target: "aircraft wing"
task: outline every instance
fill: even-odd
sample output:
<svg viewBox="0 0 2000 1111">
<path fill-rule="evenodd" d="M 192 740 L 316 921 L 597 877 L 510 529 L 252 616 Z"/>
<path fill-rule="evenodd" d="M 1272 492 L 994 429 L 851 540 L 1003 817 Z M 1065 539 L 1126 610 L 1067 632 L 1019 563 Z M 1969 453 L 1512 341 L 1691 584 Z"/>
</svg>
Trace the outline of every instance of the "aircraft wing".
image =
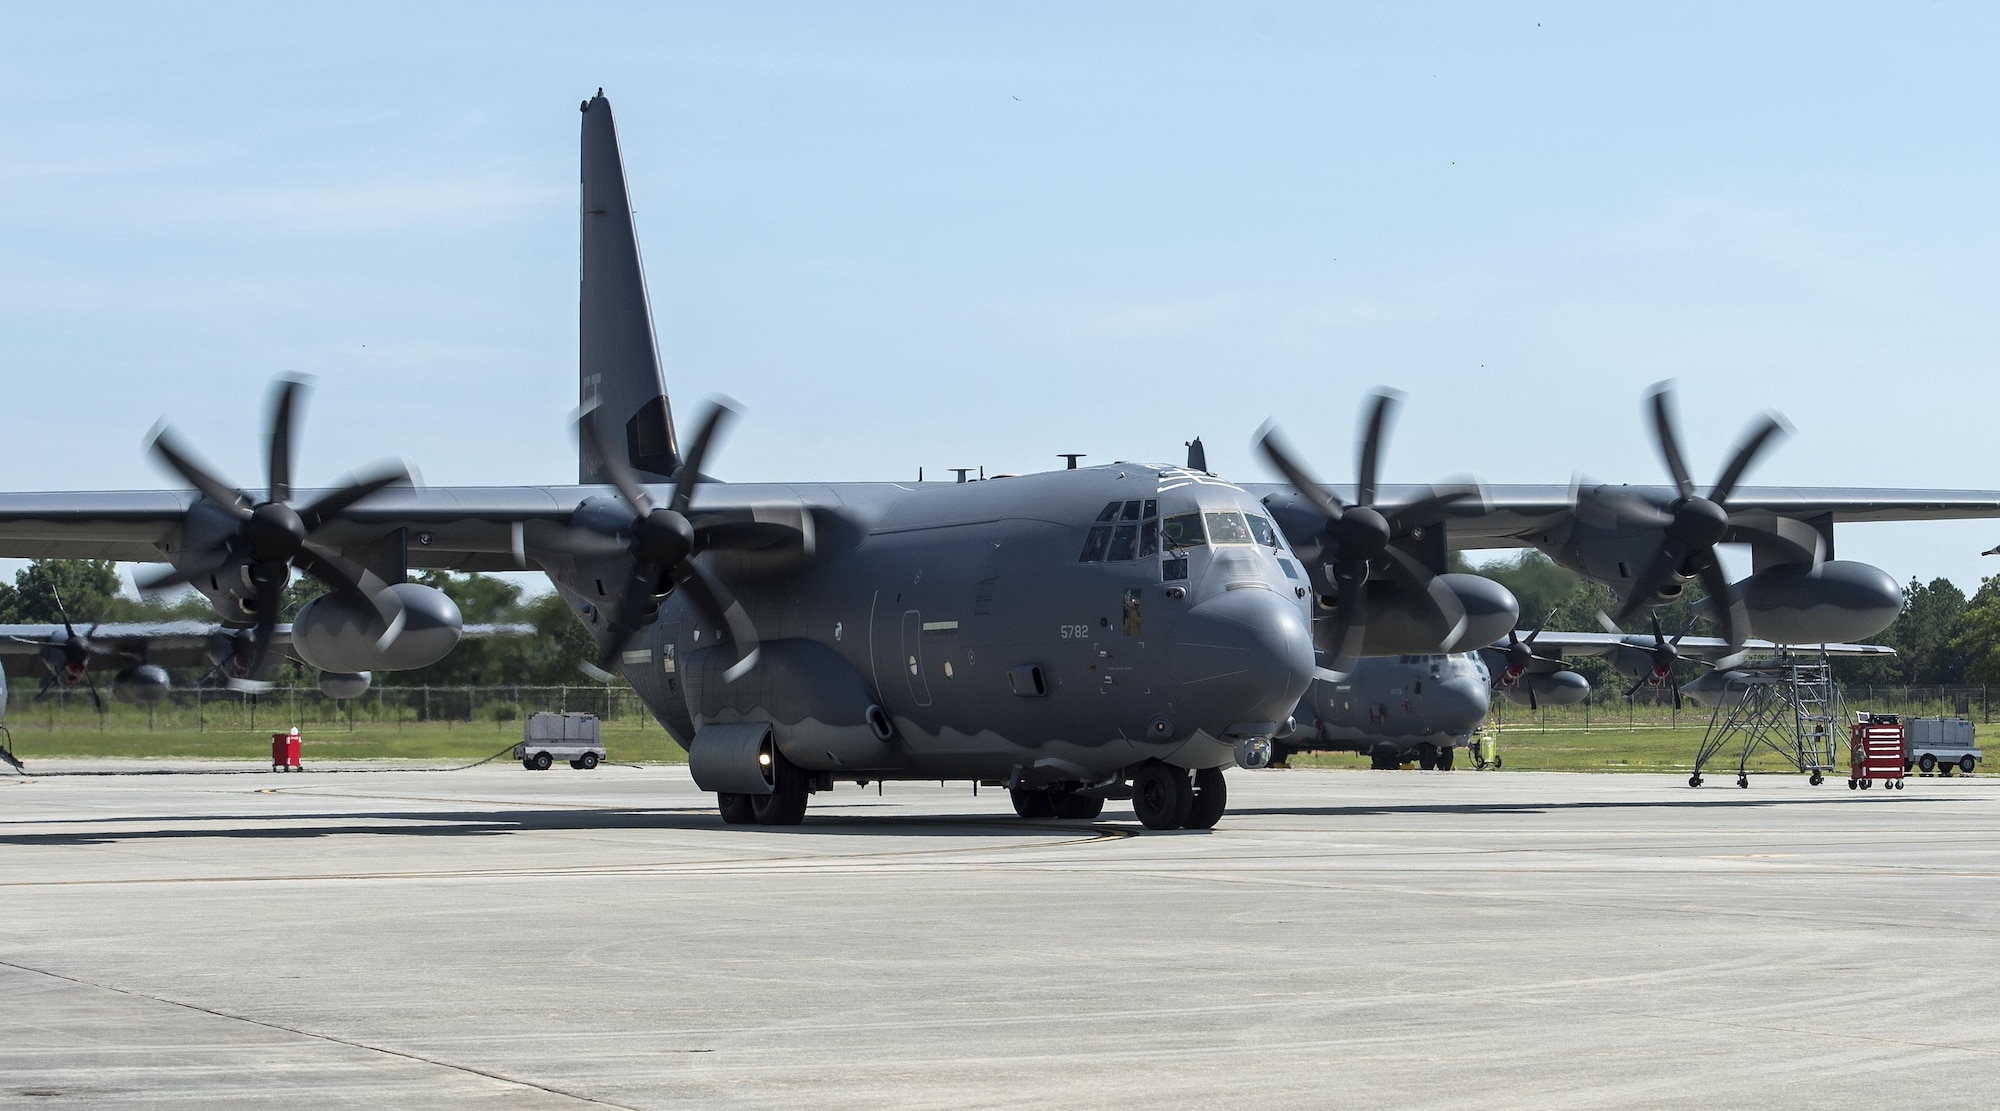
<svg viewBox="0 0 2000 1111">
<path fill-rule="evenodd" d="M 1552 656 L 1605 656 L 1625 647 L 1649 652 L 1656 644 L 1650 635 L 1601 632 L 1567 632 L 1543 631 L 1535 635 L 1533 648 L 1537 654 Z M 1677 651 L 1683 657 L 1710 660 L 1719 659 L 1737 653 L 1726 641 L 1715 637 L 1683 636 L 1676 644 Z M 1830 656 L 1895 656 L 1895 649 L 1885 645 L 1845 643 L 1833 643 L 1820 646 L 1789 646 L 1810 652 L 1822 649 Z M 1746 642 L 1741 650 L 1753 654 L 1773 654 L 1783 647 L 1770 641 L 1753 639 Z M 1506 641 L 1490 646 L 1497 651 L 1506 651 Z M 1531 633 L 1522 630 L 1517 635 L 1524 641 Z"/>
</svg>

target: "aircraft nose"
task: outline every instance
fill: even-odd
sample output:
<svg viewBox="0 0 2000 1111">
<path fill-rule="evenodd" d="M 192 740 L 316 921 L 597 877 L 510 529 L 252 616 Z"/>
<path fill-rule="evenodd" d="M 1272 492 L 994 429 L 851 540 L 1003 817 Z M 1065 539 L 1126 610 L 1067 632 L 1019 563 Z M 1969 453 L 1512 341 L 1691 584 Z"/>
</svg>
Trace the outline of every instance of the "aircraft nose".
<svg viewBox="0 0 2000 1111">
<path fill-rule="evenodd" d="M 1464 733 L 1476 729 L 1486 716 L 1489 708 L 1489 687 L 1471 677 L 1459 677 L 1442 681 L 1436 691 L 1440 705 L 1439 720 L 1445 732 Z"/>
<path fill-rule="evenodd" d="M 1293 712 L 1313 677 L 1314 660 L 1312 642 L 1304 613 L 1287 599 L 1267 589 L 1233 589 L 1200 602 L 1181 617 L 1168 636 L 1169 660 L 1179 702 L 1190 724 L 1218 737 L 1234 724 L 1246 722 L 1283 723 Z"/>
</svg>

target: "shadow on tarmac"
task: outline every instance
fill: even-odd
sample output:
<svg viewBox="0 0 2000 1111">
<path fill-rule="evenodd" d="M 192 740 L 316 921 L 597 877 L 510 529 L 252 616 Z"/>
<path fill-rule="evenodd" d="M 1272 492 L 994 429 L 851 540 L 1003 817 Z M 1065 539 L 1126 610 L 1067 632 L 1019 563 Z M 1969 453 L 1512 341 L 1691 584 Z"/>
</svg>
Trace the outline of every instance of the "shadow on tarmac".
<svg viewBox="0 0 2000 1111">
<path fill-rule="evenodd" d="M 768 837 L 797 834 L 882 837 L 1035 837 L 1124 834 L 1129 830 L 1093 822 L 1030 821 L 985 815 L 947 816 L 907 816 L 809 815 L 801 826 L 726 826 L 712 809 L 556 809 L 552 810 L 466 810 L 314 813 L 274 815 L 218 815 L 101 817 L 49 820 L 19 819 L 6 824 L 44 826 L 72 824 L 100 827 L 89 830 L 0 832 L 0 846 L 39 847 L 91 846 L 210 839 L 299 840 L 339 836 L 412 837 L 486 837 L 539 832 L 633 830 L 734 830 Z M 106 825 L 153 823 L 153 828 L 102 829 Z"/>
</svg>

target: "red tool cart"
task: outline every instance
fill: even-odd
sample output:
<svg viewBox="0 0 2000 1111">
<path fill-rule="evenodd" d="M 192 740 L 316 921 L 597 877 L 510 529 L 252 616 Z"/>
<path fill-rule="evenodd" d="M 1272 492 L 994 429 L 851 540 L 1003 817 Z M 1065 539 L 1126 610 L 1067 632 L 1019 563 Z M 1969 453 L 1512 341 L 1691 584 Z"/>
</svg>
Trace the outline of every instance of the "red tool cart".
<svg viewBox="0 0 2000 1111">
<path fill-rule="evenodd" d="M 1882 781 L 1885 788 L 1902 789 L 1905 775 L 1905 731 L 1897 715 L 1859 712 L 1850 733 L 1850 789 L 1867 789 L 1877 780 Z"/>
<path fill-rule="evenodd" d="M 273 771 L 290 771 L 300 769 L 301 739 L 298 731 L 295 726 L 288 734 L 272 733 L 271 755 Z"/>
</svg>

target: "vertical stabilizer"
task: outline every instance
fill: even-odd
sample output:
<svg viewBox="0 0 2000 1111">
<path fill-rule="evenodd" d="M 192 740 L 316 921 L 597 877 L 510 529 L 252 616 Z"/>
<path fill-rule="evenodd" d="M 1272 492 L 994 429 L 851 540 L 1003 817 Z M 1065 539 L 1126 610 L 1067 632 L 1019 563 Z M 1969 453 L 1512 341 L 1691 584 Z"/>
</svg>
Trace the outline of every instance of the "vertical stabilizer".
<svg viewBox="0 0 2000 1111">
<path fill-rule="evenodd" d="M 598 438 L 604 451 L 624 450 L 631 465 L 646 480 L 669 480 L 681 461 L 662 375 L 653 323 L 611 107 L 601 91 L 582 105 L 579 402 L 584 410 L 596 409 Z M 588 485 L 607 481 L 600 458 L 588 445 L 580 449 L 579 480 Z"/>
</svg>

